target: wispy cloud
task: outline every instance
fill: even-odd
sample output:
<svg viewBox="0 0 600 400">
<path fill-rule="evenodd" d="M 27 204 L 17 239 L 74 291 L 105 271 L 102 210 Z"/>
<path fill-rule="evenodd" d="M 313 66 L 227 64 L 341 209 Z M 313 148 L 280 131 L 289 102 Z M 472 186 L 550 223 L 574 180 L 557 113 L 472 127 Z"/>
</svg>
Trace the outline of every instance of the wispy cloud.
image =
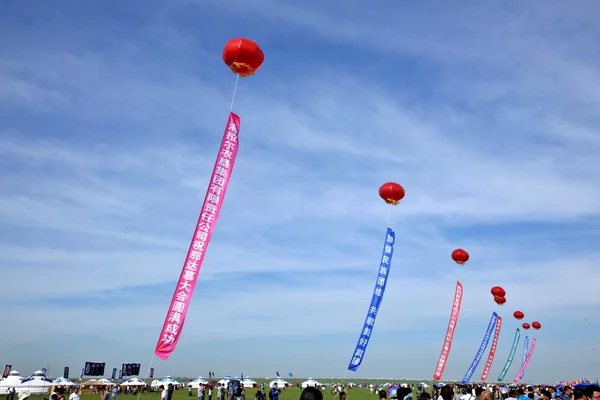
<svg viewBox="0 0 600 400">
<path fill-rule="evenodd" d="M 265 67 L 255 77 L 241 81 L 234 109 L 242 116 L 241 149 L 223 211 L 209 250 L 181 343 L 170 361 L 156 364 L 158 374 L 200 374 L 210 368 L 226 373 L 265 375 L 287 368 L 312 376 L 342 375 L 366 309 L 389 211 L 377 196 L 379 184 L 393 179 L 406 186 L 406 200 L 390 214 L 398 239 L 392 278 L 361 375 L 430 376 L 447 320 L 456 272 L 448 255 L 456 246 L 470 250 L 473 259 L 459 272 L 467 293 L 447 377 L 459 378 L 467 367 L 492 309 L 488 289 L 499 283 L 510 292 L 506 315 L 518 308 L 545 325 L 527 377 L 546 381 L 590 375 L 593 362 L 589 352 L 600 327 L 593 317 L 599 304 L 595 297 L 600 185 L 597 54 L 594 50 L 596 8 L 585 2 L 567 6 L 523 4 L 444 6 L 427 2 L 409 6 L 388 2 L 375 7 L 353 2 L 341 4 L 306 2 L 300 7 L 272 0 L 219 2 L 178 1 L 150 12 L 124 4 L 114 9 L 68 2 L 29 11 L 13 4 L 1 18 L 3 55 L 0 59 L 0 239 L 0 290 L 7 297 L 0 318 L 26 332 L 4 341 L 0 349 L 19 369 L 34 369 L 48 360 L 73 366 L 99 356 L 111 364 L 150 358 L 206 187 L 230 100 L 233 79 L 218 55 L 225 40 L 242 34 L 254 38 L 266 51 Z M 240 355 L 234 366 L 227 362 L 207 343 L 223 345 Z M 505 355 L 515 323 L 509 322 L 501 340 L 499 358 Z M 281 354 L 278 363 L 257 361 L 268 347 Z M 565 324 L 580 333 L 571 343 L 561 342 Z M 207 362 L 200 367 L 186 355 L 199 348 Z M 53 346 L 35 347 L 35 358 L 23 351 L 42 339 Z M 549 362 L 559 347 L 564 365 Z M 315 355 L 302 354 L 290 348 L 313 347 Z M 398 366 L 399 355 L 412 362 Z"/>
</svg>

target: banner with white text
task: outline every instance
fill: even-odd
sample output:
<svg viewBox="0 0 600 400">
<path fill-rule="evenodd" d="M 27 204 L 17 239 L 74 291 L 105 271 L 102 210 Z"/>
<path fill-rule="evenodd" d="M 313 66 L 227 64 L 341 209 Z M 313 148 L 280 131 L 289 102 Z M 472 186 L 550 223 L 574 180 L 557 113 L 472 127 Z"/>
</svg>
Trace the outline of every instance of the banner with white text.
<svg viewBox="0 0 600 400">
<path fill-rule="evenodd" d="M 536 343 L 536 338 L 533 338 L 527 354 L 524 362 L 519 371 L 513 380 L 515 383 L 519 381 L 524 375 L 525 370 L 532 356 Z"/>
<path fill-rule="evenodd" d="M 517 328 L 515 334 L 509 355 L 507 360 L 503 368 L 499 377 L 498 378 L 498 382 L 502 382 L 505 377 L 506 373 L 507 375 L 508 370 L 512 363 L 517 349 L 520 338 L 520 330 L 521 329 Z"/>
<path fill-rule="evenodd" d="M 500 333 L 502 325 L 502 317 L 498 316 L 494 335 L 486 363 L 482 374 L 480 378 L 481 381 L 486 381 L 489 374 L 489 372 L 494 360 Z"/>
<path fill-rule="evenodd" d="M 377 315 L 379 311 L 386 287 L 394 249 L 395 237 L 394 231 L 388 227 L 387 229 L 381 261 L 379 266 L 377 278 L 371 301 L 363 327 L 357 344 L 348 367 L 348 371 L 357 371 L 363 360 L 374 326 Z"/>
<path fill-rule="evenodd" d="M 469 382 L 477 367 L 489 343 L 492 333 L 493 332 L 497 322 L 498 316 L 497 312 L 493 312 L 487 327 L 485 334 L 478 350 L 475 357 L 466 373 L 461 382 L 461 385 L 465 385 Z"/>
<path fill-rule="evenodd" d="M 450 352 L 457 323 L 459 318 L 463 294 L 463 285 L 457 280 L 454 295 L 453 304 L 447 329 L 443 344 L 433 377 L 433 380 L 441 380 Z"/>
<path fill-rule="evenodd" d="M 238 151 L 238 138 L 240 127 L 240 117 L 231 111 L 228 120 L 211 178 L 190 246 L 170 305 L 155 350 L 155 354 L 165 361 L 174 350 L 180 338 L 188 310 L 205 254 L 217 221 L 228 186 Z"/>
</svg>

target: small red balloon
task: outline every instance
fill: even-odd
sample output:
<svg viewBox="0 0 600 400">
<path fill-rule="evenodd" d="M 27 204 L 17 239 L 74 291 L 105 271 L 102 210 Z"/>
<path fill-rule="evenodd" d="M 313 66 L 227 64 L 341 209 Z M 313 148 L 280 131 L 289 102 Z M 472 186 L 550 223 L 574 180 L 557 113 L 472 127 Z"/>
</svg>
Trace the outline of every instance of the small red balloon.
<svg viewBox="0 0 600 400">
<path fill-rule="evenodd" d="M 459 249 L 454 250 L 451 255 L 452 258 L 456 263 L 461 265 L 466 263 L 469 259 L 470 257 L 468 253 L 464 250 L 459 248 Z"/>
<path fill-rule="evenodd" d="M 523 312 L 519 311 L 515 311 L 513 314 L 514 317 L 518 320 L 522 320 L 524 317 L 525 316 Z"/>
<path fill-rule="evenodd" d="M 379 189 L 379 195 L 387 204 L 396 205 L 405 197 L 405 191 L 403 187 L 399 184 L 394 182 L 387 182 L 382 185 Z"/>
<path fill-rule="evenodd" d="M 495 295 L 494 300 L 497 304 L 501 306 L 505 304 L 506 302 L 506 298 L 503 296 L 496 296 Z"/>
<path fill-rule="evenodd" d="M 533 323 L 532 321 L 531 327 L 532 325 L 533 329 L 538 330 L 541 328 L 541 324 L 539 322 L 535 321 Z"/>
<path fill-rule="evenodd" d="M 502 287 L 498 286 L 493 286 L 490 291 L 493 296 L 498 297 L 505 297 L 506 293 L 504 289 Z"/>
<path fill-rule="evenodd" d="M 522 325 L 523 329 L 528 330 L 529 330 L 531 326 L 530 325 L 529 323 L 523 323 Z"/>
</svg>

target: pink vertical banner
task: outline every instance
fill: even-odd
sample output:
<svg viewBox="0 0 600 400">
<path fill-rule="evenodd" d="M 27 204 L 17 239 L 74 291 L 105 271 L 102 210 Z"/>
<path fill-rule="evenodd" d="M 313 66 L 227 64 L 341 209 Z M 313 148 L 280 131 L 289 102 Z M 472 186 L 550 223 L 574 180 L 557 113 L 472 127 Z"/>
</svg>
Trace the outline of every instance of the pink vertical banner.
<svg viewBox="0 0 600 400">
<path fill-rule="evenodd" d="M 434 373 L 433 380 L 440 380 L 443 374 L 450 351 L 457 322 L 459 317 L 463 293 L 463 288 L 461 283 L 457 281 L 452 309 L 446 334 L 443 345 L 436 368 Z"/>
<path fill-rule="evenodd" d="M 536 344 L 536 338 L 533 338 L 533 339 L 530 345 L 529 350 L 524 363 L 523 364 L 520 369 L 513 381 L 515 382 L 515 383 L 519 381 L 520 377 L 524 375 L 525 370 L 531 358 L 534 349 Z"/>
<path fill-rule="evenodd" d="M 155 350 L 155 354 L 165 361 L 174 350 L 180 338 L 187 313 L 206 251 L 221 209 L 238 151 L 238 136 L 240 128 L 240 117 L 230 111 L 228 120 L 212 175 L 189 249 L 170 305 Z"/>
<path fill-rule="evenodd" d="M 487 378 L 494 359 L 500 332 L 502 324 L 502 317 L 498 316 L 496 324 L 494 337 L 484 369 L 480 379 L 481 381 L 485 381 Z"/>
</svg>

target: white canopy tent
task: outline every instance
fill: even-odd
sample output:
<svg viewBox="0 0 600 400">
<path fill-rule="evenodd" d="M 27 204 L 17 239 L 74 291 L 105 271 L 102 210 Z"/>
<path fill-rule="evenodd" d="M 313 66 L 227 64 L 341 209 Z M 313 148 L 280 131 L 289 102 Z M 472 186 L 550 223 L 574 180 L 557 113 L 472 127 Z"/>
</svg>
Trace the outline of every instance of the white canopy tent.
<svg viewBox="0 0 600 400">
<path fill-rule="evenodd" d="M 104 378 L 100 378 L 102 379 L 98 379 L 97 382 L 105 385 L 114 385 L 114 383 L 110 381 L 111 380 Z"/>
<path fill-rule="evenodd" d="M 283 379 L 281 378 L 277 378 L 275 379 L 269 383 L 269 387 L 273 388 L 276 383 L 278 386 L 279 387 L 285 387 L 289 385 L 289 383 Z"/>
<path fill-rule="evenodd" d="M 319 382 L 312 378 L 309 378 L 309 379 L 303 382 L 302 381 L 301 387 L 303 388 L 312 387 L 316 387 L 323 386 Z"/>
<path fill-rule="evenodd" d="M 152 388 L 153 387 L 158 387 L 162 384 L 166 389 L 168 385 L 168 384 L 172 384 L 174 386 L 181 386 L 183 385 L 179 382 L 175 380 L 170 376 L 165 376 L 162 380 L 158 381 L 156 380 L 151 383 Z"/>
<path fill-rule="evenodd" d="M 23 379 L 18 371 L 14 370 L 10 372 L 6 378 L 0 379 L 0 394 L 5 394 L 10 388 L 14 387 L 18 387 Z"/>
<path fill-rule="evenodd" d="M 132 378 L 125 381 L 120 384 L 122 386 L 146 386 L 146 383 L 142 380 L 139 378 Z"/>
<path fill-rule="evenodd" d="M 186 386 L 191 388 L 194 389 L 198 389 L 201 384 L 205 385 L 209 383 L 207 380 L 200 376 L 200 377 L 197 378 L 189 382 L 188 382 Z"/>
<path fill-rule="evenodd" d="M 258 383 L 249 377 L 245 377 L 243 381 L 241 382 L 244 386 L 246 388 L 253 388 L 258 387 Z"/>
<path fill-rule="evenodd" d="M 219 385 L 223 385 L 227 386 L 230 380 L 232 380 L 231 376 L 225 376 L 220 380 L 218 381 Z"/>
<path fill-rule="evenodd" d="M 53 383 L 53 385 L 58 386 L 71 386 L 75 385 L 72 381 L 67 378 L 60 377 L 56 379 L 55 379 Z"/>
<path fill-rule="evenodd" d="M 44 372 L 37 370 L 30 376 L 22 380 L 20 384 L 17 387 L 17 392 L 27 392 L 34 395 L 39 394 L 48 394 L 51 386 L 53 385 L 52 379 L 46 377 Z"/>
</svg>

